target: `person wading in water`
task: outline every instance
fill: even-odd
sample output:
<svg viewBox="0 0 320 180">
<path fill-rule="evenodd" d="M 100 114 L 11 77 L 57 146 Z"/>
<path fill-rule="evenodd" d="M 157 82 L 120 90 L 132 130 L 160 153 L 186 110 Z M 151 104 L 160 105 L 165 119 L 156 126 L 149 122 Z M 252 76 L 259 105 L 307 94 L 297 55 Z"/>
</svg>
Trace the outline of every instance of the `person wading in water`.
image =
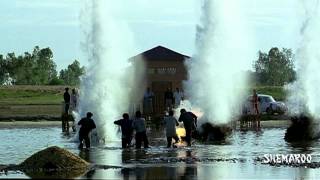
<svg viewBox="0 0 320 180">
<path fill-rule="evenodd" d="M 119 125 L 121 127 L 122 135 L 122 148 L 126 148 L 130 147 L 132 138 L 133 130 L 132 125 L 133 121 L 129 119 L 129 115 L 128 113 L 124 113 L 122 117 L 124 118 L 113 122 L 115 123 L 113 124 Z"/>
<path fill-rule="evenodd" d="M 179 118 L 179 122 L 183 122 L 186 133 L 186 141 L 188 146 L 191 146 L 191 143 L 192 131 L 196 129 L 197 125 L 197 116 L 191 112 L 187 112 L 185 109 L 181 109 L 180 112 L 181 114 Z"/>
<path fill-rule="evenodd" d="M 83 147 L 83 139 L 85 142 L 86 148 L 90 148 L 90 141 L 89 134 L 92 130 L 96 128 L 96 126 L 92 118 L 93 114 L 90 112 L 88 112 L 86 117 L 81 119 L 78 123 L 81 127 L 79 133 L 79 139 L 80 143 L 79 148 L 82 149 Z"/>
<path fill-rule="evenodd" d="M 260 128 L 260 122 L 259 113 L 260 115 L 259 110 L 258 104 L 259 102 L 259 98 L 257 93 L 255 89 L 253 91 L 252 103 L 254 112 L 255 120 L 255 122 L 258 128 Z"/>
</svg>

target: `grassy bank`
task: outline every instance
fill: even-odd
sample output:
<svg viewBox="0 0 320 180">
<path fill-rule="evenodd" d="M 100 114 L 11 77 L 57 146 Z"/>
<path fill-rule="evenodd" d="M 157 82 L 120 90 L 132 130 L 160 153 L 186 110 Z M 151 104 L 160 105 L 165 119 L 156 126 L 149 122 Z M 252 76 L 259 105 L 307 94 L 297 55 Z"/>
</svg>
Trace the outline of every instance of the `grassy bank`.
<svg viewBox="0 0 320 180">
<path fill-rule="evenodd" d="M 0 105 L 6 105 L 10 104 L 15 105 L 39 105 L 43 104 L 52 105 L 60 105 L 64 98 L 62 98 L 65 86 L 0 86 Z M 286 93 L 283 87 L 277 86 L 259 86 L 248 89 L 248 94 L 251 94 L 253 88 L 255 88 L 258 93 L 271 95 L 277 100 L 281 101 L 285 100 Z"/>
<path fill-rule="evenodd" d="M 43 104 L 52 105 L 60 105 L 62 101 L 62 97 L 64 90 L 65 86 L 0 86 L 0 105 L 39 105 Z"/>
<path fill-rule="evenodd" d="M 63 100 L 63 95 L 65 86 L 0 86 L 0 117 L 10 118 L 11 117 L 15 118 L 18 117 L 39 117 L 43 116 L 58 117 L 61 115 L 61 104 Z"/>
<path fill-rule="evenodd" d="M 50 116 L 59 117 L 61 114 L 61 104 L 63 100 L 63 95 L 65 86 L 0 86 L 0 116 L 4 117 L 13 116 L 15 117 L 20 116 Z M 286 93 L 282 87 L 270 86 L 261 86 L 257 87 L 254 87 L 258 93 L 271 95 L 277 100 L 281 101 L 285 100 Z M 248 94 L 251 94 L 253 88 L 248 89 Z"/>
</svg>

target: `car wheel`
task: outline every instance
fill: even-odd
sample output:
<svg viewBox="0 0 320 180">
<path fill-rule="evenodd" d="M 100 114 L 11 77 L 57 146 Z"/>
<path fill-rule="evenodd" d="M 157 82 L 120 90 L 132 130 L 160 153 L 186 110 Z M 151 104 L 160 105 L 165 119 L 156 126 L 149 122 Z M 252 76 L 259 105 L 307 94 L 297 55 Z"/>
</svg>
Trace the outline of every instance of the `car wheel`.
<svg viewBox="0 0 320 180">
<path fill-rule="evenodd" d="M 272 115 L 273 113 L 272 109 L 268 107 L 266 110 L 266 111 L 268 115 Z"/>
</svg>

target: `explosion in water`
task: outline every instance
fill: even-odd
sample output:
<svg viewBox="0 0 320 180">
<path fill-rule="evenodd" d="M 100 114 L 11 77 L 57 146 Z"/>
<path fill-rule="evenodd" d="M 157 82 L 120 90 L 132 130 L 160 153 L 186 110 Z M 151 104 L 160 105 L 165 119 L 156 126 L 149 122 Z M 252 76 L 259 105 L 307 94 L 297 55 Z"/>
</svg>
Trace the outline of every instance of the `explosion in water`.
<svg viewBox="0 0 320 180">
<path fill-rule="evenodd" d="M 87 67 L 85 76 L 81 79 L 79 112 L 82 117 L 88 111 L 93 112 L 97 127 L 98 133 L 100 138 L 107 138 L 107 140 L 112 140 L 116 139 L 116 128 L 112 122 L 120 117 L 124 112 L 128 112 L 132 99 L 129 95 L 136 90 L 133 88 L 138 86 L 138 84 L 133 84 L 135 70 L 128 60 L 132 52 L 133 42 L 133 38 L 126 23 L 119 18 L 121 6 L 120 1 L 91 0 L 87 0 L 82 15 L 82 23 L 86 39 L 83 45 L 89 61 L 89 66 Z"/>
<path fill-rule="evenodd" d="M 301 30 L 302 40 L 301 45 L 297 52 L 296 60 L 297 64 L 297 79 L 294 83 L 287 86 L 289 93 L 287 100 L 290 115 L 298 115 L 302 113 L 307 113 L 317 119 L 320 119 L 320 104 L 318 101 L 320 90 L 319 91 L 320 77 L 320 50 L 319 52 L 320 44 L 320 20 L 319 22 L 320 14 L 320 10 L 319 1 L 318 0 L 314 1 L 303 1 L 304 6 L 305 8 L 306 20 Z"/>
<path fill-rule="evenodd" d="M 205 118 L 211 122 L 217 124 L 223 124 L 228 122 L 241 113 L 240 106 L 241 102 L 244 96 L 245 88 L 248 82 L 244 71 L 251 68 L 251 59 L 252 55 L 250 45 L 250 38 L 241 14 L 240 9 L 240 5 L 238 0 L 205 0 L 203 6 L 203 15 L 201 24 L 197 29 L 197 47 L 195 55 L 187 65 L 189 68 L 189 79 L 185 84 L 185 88 L 193 106 L 201 108 L 204 113 Z"/>
</svg>

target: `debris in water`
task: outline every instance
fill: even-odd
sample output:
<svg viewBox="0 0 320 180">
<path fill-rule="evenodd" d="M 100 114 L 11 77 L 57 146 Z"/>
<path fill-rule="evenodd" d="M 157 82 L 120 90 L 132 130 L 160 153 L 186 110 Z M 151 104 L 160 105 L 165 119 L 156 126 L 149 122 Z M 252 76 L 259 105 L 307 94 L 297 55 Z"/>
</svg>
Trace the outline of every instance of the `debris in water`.
<svg viewBox="0 0 320 180">
<path fill-rule="evenodd" d="M 78 177 L 85 173 L 89 168 L 90 164 L 84 160 L 70 152 L 64 149 L 60 148 L 56 146 L 51 147 L 47 148 L 36 153 L 31 156 L 19 165 L 18 164 L 17 169 L 24 171 L 27 175 L 33 178 L 47 178 L 51 177 L 58 178 L 73 178 Z"/>
</svg>

